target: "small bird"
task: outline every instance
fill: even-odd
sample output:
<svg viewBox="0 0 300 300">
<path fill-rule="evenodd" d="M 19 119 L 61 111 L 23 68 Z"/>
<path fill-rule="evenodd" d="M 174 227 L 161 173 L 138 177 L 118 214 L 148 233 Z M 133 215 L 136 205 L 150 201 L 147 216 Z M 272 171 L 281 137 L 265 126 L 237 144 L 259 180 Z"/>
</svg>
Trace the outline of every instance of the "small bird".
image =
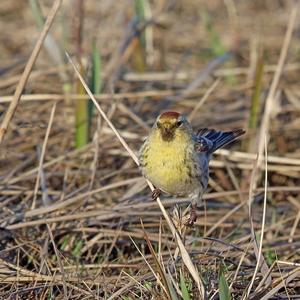
<svg viewBox="0 0 300 300">
<path fill-rule="evenodd" d="M 197 219 L 196 210 L 197 206 L 200 202 L 203 194 L 207 187 L 209 176 L 209 162 L 213 153 L 218 149 L 228 144 L 246 132 L 241 129 L 225 132 L 205 128 L 201 129 L 197 132 L 193 132 L 192 127 L 185 116 L 175 111 L 168 111 L 159 115 L 148 136 L 141 148 L 139 154 L 139 158 L 140 168 L 144 177 L 150 181 L 156 188 L 151 195 L 153 199 L 159 196 L 161 191 L 168 194 L 178 196 L 188 196 L 191 200 L 191 209 L 189 218 L 186 225 L 191 227 Z"/>
</svg>

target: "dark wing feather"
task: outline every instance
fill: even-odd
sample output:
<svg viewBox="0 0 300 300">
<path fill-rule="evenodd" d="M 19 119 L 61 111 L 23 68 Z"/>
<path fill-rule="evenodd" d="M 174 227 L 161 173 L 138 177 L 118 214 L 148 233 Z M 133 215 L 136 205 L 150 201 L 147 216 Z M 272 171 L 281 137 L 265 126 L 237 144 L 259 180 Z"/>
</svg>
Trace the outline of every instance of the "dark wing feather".
<svg viewBox="0 0 300 300">
<path fill-rule="evenodd" d="M 242 129 L 239 129 L 231 131 L 224 132 L 222 131 L 217 131 L 213 129 L 203 128 L 197 132 L 196 136 L 196 150 L 200 152 L 207 152 L 210 154 L 214 152 L 218 149 L 230 143 L 246 132 Z"/>
</svg>

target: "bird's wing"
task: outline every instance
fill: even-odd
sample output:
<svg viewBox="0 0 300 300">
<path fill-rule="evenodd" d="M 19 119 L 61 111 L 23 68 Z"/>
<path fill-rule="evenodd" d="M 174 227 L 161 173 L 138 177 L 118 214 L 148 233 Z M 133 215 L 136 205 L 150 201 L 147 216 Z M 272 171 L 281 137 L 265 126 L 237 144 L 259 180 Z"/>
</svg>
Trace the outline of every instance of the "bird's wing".
<svg viewBox="0 0 300 300">
<path fill-rule="evenodd" d="M 245 133 L 245 131 L 241 129 L 226 132 L 213 130 L 215 129 L 213 129 L 203 128 L 197 131 L 195 138 L 196 144 L 195 149 L 200 152 L 206 152 L 211 153 L 233 141 L 237 138 Z M 196 149 L 198 148 L 199 150 Z"/>
</svg>

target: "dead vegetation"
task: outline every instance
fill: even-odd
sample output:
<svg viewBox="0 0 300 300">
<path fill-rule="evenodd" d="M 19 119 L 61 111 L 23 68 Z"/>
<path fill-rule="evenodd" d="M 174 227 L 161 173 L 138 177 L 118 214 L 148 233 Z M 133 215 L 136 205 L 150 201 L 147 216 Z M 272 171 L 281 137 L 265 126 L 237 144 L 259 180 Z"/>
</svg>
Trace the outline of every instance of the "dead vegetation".
<svg viewBox="0 0 300 300">
<path fill-rule="evenodd" d="M 195 1 L 149 1 L 151 16 L 137 23 L 133 1 L 100 1 L 88 0 L 83 3 L 84 11 L 81 21 L 76 20 L 70 1 L 65 1 L 59 8 L 50 30 L 51 38 L 46 40 L 32 69 L 15 112 L 0 147 L 0 299 L 200 299 L 200 291 L 204 286 L 207 299 L 300 299 L 300 192 L 300 145 L 299 38 L 297 32 L 299 25 L 298 5 L 291 1 Z M 244 140 L 218 152 L 211 164 L 211 182 L 202 207 L 198 209 L 199 218 L 193 229 L 180 228 L 181 239 L 174 238 L 174 229 L 164 216 L 160 202 L 173 218 L 183 212 L 188 200 L 162 197 L 161 202 L 151 201 L 150 191 L 134 162 L 104 118 L 94 108 L 89 143 L 76 149 L 75 102 L 89 99 L 84 90 L 78 88 L 79 78 L 63 51 L 68 52 L 80 70 L 107 118 L 135 154 L 160 110 L 173 109 L 191 116 L 194 127 L 213 127 L 219 129 L 246 128 L 247 134 Z M 0 121 L 1 127 L 26 64 L 45 22 L 36 22 L 37 14 L 27 1 L 2 0 L 0 4 L 1 19 L 0 50 Z M 101 56 L 101 64 L 95 71 L 101 74 L 101 90 L 94 90 L 91 82 L 93 67 L 93 41 Z M 39 1 L 43 15 L 47 17 L 54 1 Z M 73 22 L 82 22 L 82 36 L 77 38 Z M 183 207 L 173 210 L 176 203 Z"/>
</svg>

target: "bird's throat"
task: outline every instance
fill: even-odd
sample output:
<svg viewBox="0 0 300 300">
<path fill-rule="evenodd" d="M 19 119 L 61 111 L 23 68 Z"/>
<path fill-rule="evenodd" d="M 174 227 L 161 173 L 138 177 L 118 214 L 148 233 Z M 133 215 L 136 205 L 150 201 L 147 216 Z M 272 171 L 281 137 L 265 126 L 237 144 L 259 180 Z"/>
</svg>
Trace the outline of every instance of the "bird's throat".
<svg viewBox="0 0 300 300">
<path fill-rule="evenodd" d="M 174 130 L 165 129 L 161 129 L 160 131 L 161 137 L 164 142 L 169 142 L 173 141 L 175 137 L 175 133 Z"/>
</svg>

